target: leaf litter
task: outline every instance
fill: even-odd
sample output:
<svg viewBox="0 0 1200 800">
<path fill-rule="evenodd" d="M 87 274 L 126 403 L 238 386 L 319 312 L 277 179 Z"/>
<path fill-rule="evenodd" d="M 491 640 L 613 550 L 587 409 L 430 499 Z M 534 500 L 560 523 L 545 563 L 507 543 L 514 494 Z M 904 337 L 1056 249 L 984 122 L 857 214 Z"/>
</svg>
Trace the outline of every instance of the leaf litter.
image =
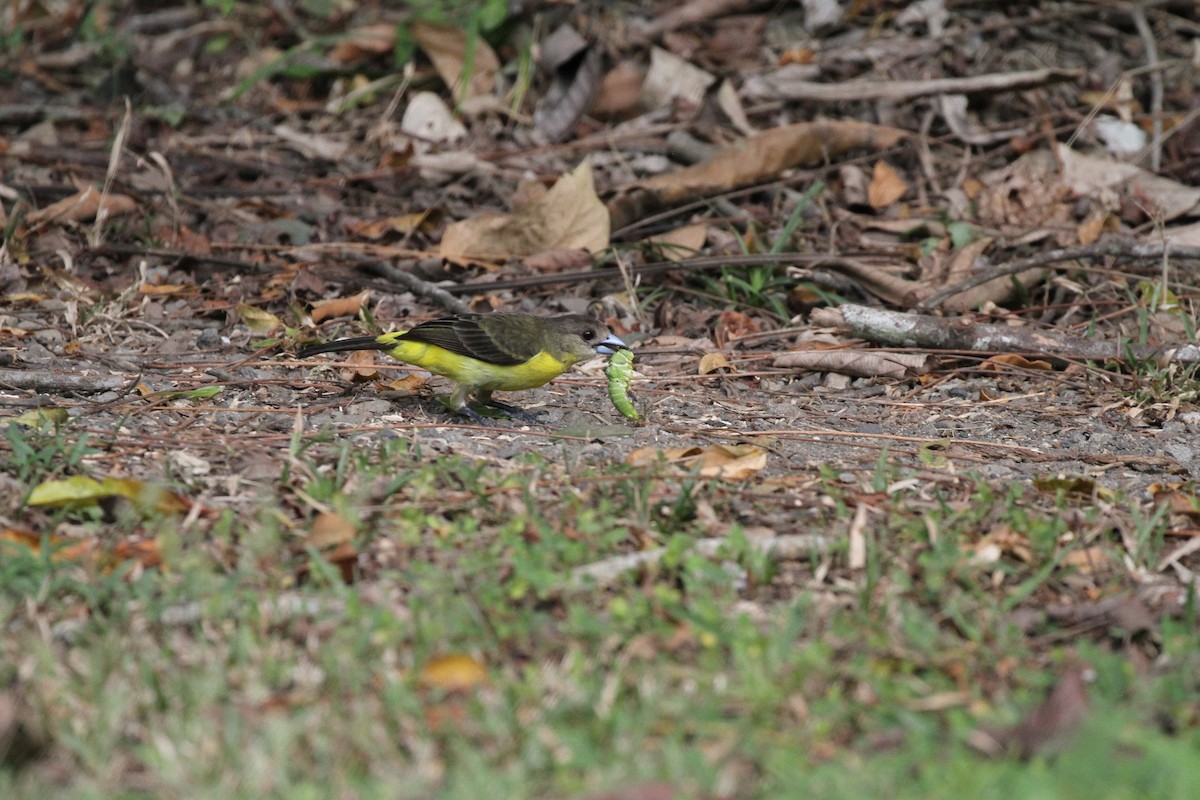
<svg viewBox="0 0 1200 800">
<path fill-rule="evenodd" d="M 736 2 L 621 9 L 633 24 L 611 28 L 581 12 L 564 74 L 530 73 L 521 46 L 475 19 L 464 27 L 377 8 L 316 14 L 220 3 L 182 9 L 176 25 L 121 2 L 109 4 L 88 47 L 51 33 L 82 5 L 10 9 L 20 67 L 0 92 L 1 206 L 7 234 L 0 255 L 0 403 L 27 433 L 6 437 L 0 512 L 5 548 L 63 556 L 74 541 L 94 561 L 164 569 L 154 525 L 105 506 L 113 496 L 152 506 L 168 497 L 218 559 L 238 561 L 237 545 L 213 539 L 218 511 L 253 520 L 261 493 L 301 466 L 295 442 L 304 442 L 332 470 L 337 439 L 369 448 L 402 436 L 425 452 L 482 463 L 497 476 L 486 489 L 507 518 L 520 518 L 523 501 L 503 485 L 534 454 L 554 466 L 537 499 L 555 510 L 570 506 L 562 453 L 595 469 L 645 470 L 654 507 L 682 508 L 703 557 L 718 562 L 748 529 L 760 537 L 745 549 L 779 562 L 769 581 L 736 572 L 736 607 L 749 616 L 797 601 L 834 609 L 865 582 L 890 541 L 920 521 L 922 547 L 889 553 L 917 575 L 938 552 L 942 525 L 967 517 L 981 495 L 1026 487 L 1013 506 L 1055 521 L 1041 526 L 997 503 L 964 530 L 959 576 L 1005 603 L 1040 661 L 1067 654 L 1044 701 L 998 734 L 980 725 L 970 739 L 983 752 L 1060 752 L 1090 714 L 1092 689 L 1075 651 L 1097 647 L 1154 663 L 1200 569 L 1194 508 L 1200 464 L 1195 359 L 1197 126 L 1187 29 L 1171 3 L 1138 12 L 1089 4 L 979 9 L 921 2 L 895 17 L 857 7 L 767 10 Z M 602 372 L 583 369 L 529 396 L 547 415 L 546 430 L 455 426 L 406 367 L 377 362 L 334 374 L 290 358 L 297 337 L 394 328 L 443 313 L 438 288 L 479 311 L 598 312 L 638 349 L 639 427 L 624 424 L 606 402 Z M 315 551 L 368 598 L 390 567 L 423 558 L 452 573 L 457 561 L 435 545 L 457 513 L 483 513 L 484 550 L 503 524 L 473 507 L 473 491 L 373 485 L 360 515 L 313 500 L 291 482 L 278 514 L 296 546 L 262 557 L 264 574 L 319 582 L 307 558 Z M 579 572 L 651 581 L 677 554 L 648 526 L 627 521 L 627 534 Z M 453 692 L 497 682 L 504 648 L 486 658 L 448 642 L 415 673 L 427 687 Z M 34 473 L 29 437 L 82 434 L 104 446 Z M 427 514 L 414 543 L 368 535 L 407 508 Z M 966 702 L 958 689 L 914 700 L 923 713 L 943 713 Z M 571 102 L 555 117 L 534 109 L 556 78 Z M 542 284 L 582 251 L 595 274 Z M 38 488 L 75 507 L 69 520 L 30 500 Z M 939 598 L 928 604 L 949 628 L 970 626 Z M 987 699 L 999 700 L 1018 679 L 998 668 Z M 559 16 L 508 28 L 509 33 L 557 30 Z M 380 261 L 413 277 L 404 287 L 380 278 Z M 846 738 L 814 744 L 813 756 L 855 748 Z M 801 195 L 819 179 L 827 188 L 806 208 Z M 1159 519 L 1152 547 L 1140 538 L 1147 519 Z M 877 691 L 860 682 L 853 696 L 870 706 Z M 68 419 L 18 416 L 39 409 L 65 411 Z M 416 55 L 395 64 L 407 33 Z M 575 536 L 564 513 L 554 534 Z M 735 788 L 754 783 L 729 766 Z M 185 469 L 184 451 L 208 469 Z M 519 186 L 542 188 L 523 204 Z"/>
</svg>

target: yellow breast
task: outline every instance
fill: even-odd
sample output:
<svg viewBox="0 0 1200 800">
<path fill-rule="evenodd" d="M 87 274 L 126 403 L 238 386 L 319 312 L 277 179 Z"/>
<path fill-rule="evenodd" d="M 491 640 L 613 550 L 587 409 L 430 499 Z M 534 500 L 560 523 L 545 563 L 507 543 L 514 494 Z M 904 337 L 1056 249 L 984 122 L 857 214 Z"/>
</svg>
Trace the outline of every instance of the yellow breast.
<svg viewBox="0 0 1200 800">
<path fill-rule="evenodd" d="M 387 351 L 390 356 L 398 360 L 421 368 L 471 388 L 494 391 L 514 391 L 535 388 L 543 385 L 564 372 L 568 365 L 543 352 L 523 363 L 512 366 L 500 366 L 457 354 L 435 345 L 420 342 L 400 341 L 396 346 Z"/>
</svg>

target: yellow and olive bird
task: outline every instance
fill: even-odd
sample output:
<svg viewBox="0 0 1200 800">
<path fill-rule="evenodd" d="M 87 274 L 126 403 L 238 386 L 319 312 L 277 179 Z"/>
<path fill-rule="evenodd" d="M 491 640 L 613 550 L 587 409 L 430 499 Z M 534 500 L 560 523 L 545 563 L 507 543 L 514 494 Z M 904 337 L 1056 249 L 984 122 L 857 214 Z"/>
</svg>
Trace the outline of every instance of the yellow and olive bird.
<svg viewBox="0 0 1200 800">
<path fill-rule="evenodd" d="M 471 399 L 514 419 L 534 422 L 538 417 L 518 407 L 492 400 L 492 392 L 525 390 L 542 386 L 577 363 L 598 355 L 609 355 L 628 347 L 600 321 L 590 316 L 573 314 L 550 317 L 500 312 L 487 314 L 462 314 L 431 320 L 411 329 L 381 335 L 337 340 L 302 348 L 297 354 L 301 357 L 322 353 L 358 350 L 382 350 L 393 358 L 450 379 L 454 385 L 449 402 L 459 413 L 484 424 L 486 420 L 468 404 Z"/>
</svg>

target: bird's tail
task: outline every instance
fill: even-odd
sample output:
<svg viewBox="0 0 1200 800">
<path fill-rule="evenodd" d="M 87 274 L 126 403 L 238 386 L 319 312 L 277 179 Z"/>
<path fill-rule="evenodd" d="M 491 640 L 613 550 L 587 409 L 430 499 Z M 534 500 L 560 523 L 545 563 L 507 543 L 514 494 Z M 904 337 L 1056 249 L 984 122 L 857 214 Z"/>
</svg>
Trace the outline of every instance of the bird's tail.
<svg viewBox="0 0 1200 800">
<path fill-rule="evenodd" d="M 318 354 L 324 353 L 359 350 L 387 350 L 394 346 L 380 343 L 377 337 L 368 336 L 336 340 L 304 347 L 297 351 L 297 357 L 304 358 Z"/>
</svg>

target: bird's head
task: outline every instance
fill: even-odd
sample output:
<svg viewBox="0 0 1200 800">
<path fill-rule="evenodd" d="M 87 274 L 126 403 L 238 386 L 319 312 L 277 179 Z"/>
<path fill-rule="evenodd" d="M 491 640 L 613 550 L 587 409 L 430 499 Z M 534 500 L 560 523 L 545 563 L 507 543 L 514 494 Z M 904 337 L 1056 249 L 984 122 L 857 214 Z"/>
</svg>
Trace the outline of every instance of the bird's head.
<svg viewBox="0 0 1200 800">
<path fill-rule="evenodd" d="M 573 364 L 591 358 L 595 355 L 611 355 L 620 349 L 628 349 L 627 345 L 620 339 L 611 333 L 607 326 L 599 320 L 587 315 L 572 314 L 555 317 L 548 319 L 550 333 L 545 349 L 561 361 L 568 364 Z"/>
</svg>

